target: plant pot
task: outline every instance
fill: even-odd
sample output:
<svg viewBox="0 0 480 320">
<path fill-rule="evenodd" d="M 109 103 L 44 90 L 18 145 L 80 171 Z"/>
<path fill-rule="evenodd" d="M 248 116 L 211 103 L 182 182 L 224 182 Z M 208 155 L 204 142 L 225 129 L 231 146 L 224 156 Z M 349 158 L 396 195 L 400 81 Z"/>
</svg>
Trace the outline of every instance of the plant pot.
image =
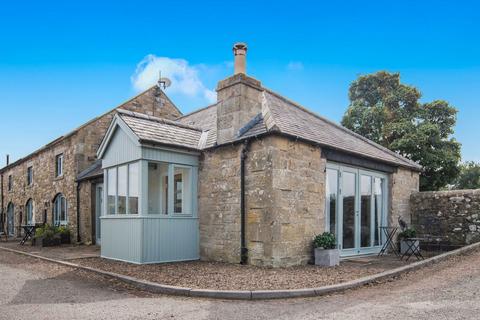
<svg viewBox="0 0 480 320">
<path fill-rule="evenodd" d="M 420 247 L 420 241 L 418 240 L 401 239 L 400 242 L 400 252 L 402 255 L 406 253 L 413 241 L 414 243 L 410 249 L 410 252 L 408 253 L 411 253 L 419 251 Z"/>
<path fill-rule="evenodd" d="M 314 249 L 315 261 L 315 265 L 324 266 L 330 267 L 339 265 L 340 261 L 340 251 L 337 249 L 328 249 L 316 248 Z"/>
</svg>

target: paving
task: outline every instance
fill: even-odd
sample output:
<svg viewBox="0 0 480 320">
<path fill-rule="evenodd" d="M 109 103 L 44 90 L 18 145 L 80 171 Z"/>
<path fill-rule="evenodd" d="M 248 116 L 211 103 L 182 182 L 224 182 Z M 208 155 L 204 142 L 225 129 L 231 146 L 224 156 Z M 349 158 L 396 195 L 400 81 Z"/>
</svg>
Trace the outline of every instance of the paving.
<svg viewBox="0 0 480 320">
<path fill-rule="evenodd" d="M 478 293 L 480 286 L 480 254 L 478 250 L 466 255 L 454 257 L 429 267 L 404 275 L 393 281 L 323 297 L 283 300 L 253 301 L 233 301 L 186 297 L 176 297 L 148 294 L 99 276 L 66 267 L 0 250 L 0 280 L 2 284 L 0 292 L 0 319 L 202 319 L 381 319 L 476 319 L 480 313 L 480 297 Z"/>
</svg>

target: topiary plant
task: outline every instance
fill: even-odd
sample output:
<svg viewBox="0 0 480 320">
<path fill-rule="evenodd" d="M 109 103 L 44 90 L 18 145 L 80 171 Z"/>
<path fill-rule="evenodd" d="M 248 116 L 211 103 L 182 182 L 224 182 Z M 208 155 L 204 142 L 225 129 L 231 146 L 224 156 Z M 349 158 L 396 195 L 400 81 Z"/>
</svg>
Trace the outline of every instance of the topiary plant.
<svg viewBox="0 0 480 320">
<path fill-rule="evenodd" d="M 415 238 L 416 236 L 416 230 L 411 228 L 408 228 L 406 229 L 400 233 L 399 233 L 398 237 L 401 239 Z"/>
<path fill-rule="evenodd" d="M 315 248 L 331 249 L 335 249 L 336 247 L 336 240 L 335 235 L 329 232 L 324 232 L 324 233 L 315 237 L 313 243 Z"/>
</svg>

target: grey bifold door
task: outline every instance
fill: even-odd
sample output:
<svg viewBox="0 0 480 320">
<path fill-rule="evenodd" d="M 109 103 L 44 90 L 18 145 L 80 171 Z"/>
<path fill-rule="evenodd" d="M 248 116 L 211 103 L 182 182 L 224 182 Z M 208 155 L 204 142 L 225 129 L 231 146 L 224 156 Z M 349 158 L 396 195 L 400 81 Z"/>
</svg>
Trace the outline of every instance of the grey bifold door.
<svg viewBox="0 0 480 320">
<path fill-rule="evenodd" d="M 379 227 L 387 224 L 388 176 L 382 173 L 328 162 L 326 173 L 326 207 L 325 212 L 326 230 L 334 233 L 342 256 L 376 253 L 380 250 L 383 242 Z"/>
</svg>

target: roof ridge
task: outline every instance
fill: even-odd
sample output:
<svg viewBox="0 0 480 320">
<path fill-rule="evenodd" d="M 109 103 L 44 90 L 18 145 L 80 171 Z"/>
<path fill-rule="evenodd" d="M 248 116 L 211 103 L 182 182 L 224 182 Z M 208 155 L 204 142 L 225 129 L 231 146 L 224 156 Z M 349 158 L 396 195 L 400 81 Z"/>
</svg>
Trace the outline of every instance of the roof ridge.
<svg viewBox="0 0 480 320">
<path fill-rule="evenodd" d="M 300 104 L 281 95 L 275 92 L 270 89 L 264 87 L 265 91 L 284 101 L 305 112 L 313 116 L 334 126 L 355 137 L 360 139 L 365 142 L 375 147 L 380 150 L 384 151 L 394 156 L 400 160 L 404 161 L 410 164 L 420 168 L 422 166 L 417 163 L 387 148 L 356 133 L 351 130 L 344 127 L 308 109 L 304 107 Z"/>
<path fill-rule="evenodd" d="M 209 105 L 193 111 L 182 116 L 177 118 L 176 120 L 179 120 L 187 117 L 197 113 L 205 110 L 215 106 L 219 103 L 217 101 L 216 103 Z"/>
<path fill-rule="evenodd" d="M 175 121 L 157 117 L 127 110 L 119 108 L 119 109 L 115 110 L 120 114 L 133 117 L 151 121 L 153 121 L 183 128 L 197 131 L 201 132 L 205 131 L 201 128 L 185 124 Z"/>
</svg>

